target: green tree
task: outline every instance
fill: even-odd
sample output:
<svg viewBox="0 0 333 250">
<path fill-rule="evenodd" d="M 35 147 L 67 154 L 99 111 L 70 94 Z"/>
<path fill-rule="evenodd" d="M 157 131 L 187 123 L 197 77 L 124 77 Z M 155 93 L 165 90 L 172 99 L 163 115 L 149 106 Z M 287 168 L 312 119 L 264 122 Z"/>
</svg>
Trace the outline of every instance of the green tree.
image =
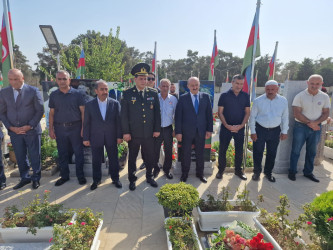
<svg viewBox="0 0 333 250">
<path fill-rule="evenodd" d="M 301 63 L 297 73 L 297 80 L 306 80 L 308 79 L 310 75 L 314 74 L 315 71 L 314 66 L 313 60 L 309 58 L 304 58 L 303 62 Z"/>
</svg>

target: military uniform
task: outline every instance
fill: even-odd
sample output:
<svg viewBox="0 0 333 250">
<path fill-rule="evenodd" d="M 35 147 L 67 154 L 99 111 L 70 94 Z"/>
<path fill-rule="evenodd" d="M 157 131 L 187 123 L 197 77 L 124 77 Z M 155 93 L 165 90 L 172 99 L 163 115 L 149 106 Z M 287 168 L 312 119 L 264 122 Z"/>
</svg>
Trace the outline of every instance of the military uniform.
<svg viewBox="0 0 333 250">
<path fill-rule="evenodd" d="M 128 173 L 129 181 L 132 183 L 136 181 L 135 170 L 136 172 L 136 161 L 140 147 L 144 150 L 146 159 L 146 175 L 147 181 L 153 179 L 152 173 L 152 169 L 154 162 L 154 143 L 153 132 L 160 132 L 161 128 L 160 106 L 157 92 L 153 88 L 145 87 L 140 94 L 136 86 L 123 92 L 121 103 L 121 121 L 123 134 L 130 134 L 132 139 L 128 142 L 129 148 Z"/>
</svg>

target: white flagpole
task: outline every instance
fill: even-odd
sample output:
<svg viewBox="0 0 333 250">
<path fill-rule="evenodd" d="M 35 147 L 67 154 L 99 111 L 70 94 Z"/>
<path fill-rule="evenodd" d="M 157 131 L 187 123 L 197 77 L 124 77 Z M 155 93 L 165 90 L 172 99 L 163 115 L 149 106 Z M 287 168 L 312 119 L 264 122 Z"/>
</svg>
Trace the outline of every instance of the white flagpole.
<svg viewBox="0 0 333 250">
<path fill-rule="evenodd" d="M 274 54 L 274 64 L 273 75 L 273 79 L 272 77 L 273 81 L 275 77 L 275 68 L 277 60 L 277 53 L 278 45 L 278 41 L 276 41 L 276 44 Z"/>
<path fill-rule="evenodd" d="M 10 59 L 11 68 L 14 68 L 13 61 L 13 47 L 11 34 L 10 27 L 9 19 L 8 15 L 8 11 L 7 0 L 3 0 L 4 14 L 4 18 L 6 27 L 6 31 L 7 35 L 8 45 L 9 51 L 8 51 Z"/>
</svg>

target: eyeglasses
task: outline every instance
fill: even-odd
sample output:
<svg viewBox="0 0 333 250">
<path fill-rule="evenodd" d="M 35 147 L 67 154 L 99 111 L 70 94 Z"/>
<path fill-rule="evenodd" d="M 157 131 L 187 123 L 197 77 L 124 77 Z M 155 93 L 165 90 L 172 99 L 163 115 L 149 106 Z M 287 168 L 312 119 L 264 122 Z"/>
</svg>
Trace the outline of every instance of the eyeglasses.
<svg viewBox="0 0 333 250">
<path fill-rule="evenodd" d="M 150 81 L 154 81 L 155 79 L 156 78 L 152 78 L 148 77 L 147 80 Z"/>
<path fill-rule="evenodd" d="M 57 78 L 57 80 L 61 81 L 61 80 L 65 81 L 69 79 L 66 78 Z"/>
</svg>

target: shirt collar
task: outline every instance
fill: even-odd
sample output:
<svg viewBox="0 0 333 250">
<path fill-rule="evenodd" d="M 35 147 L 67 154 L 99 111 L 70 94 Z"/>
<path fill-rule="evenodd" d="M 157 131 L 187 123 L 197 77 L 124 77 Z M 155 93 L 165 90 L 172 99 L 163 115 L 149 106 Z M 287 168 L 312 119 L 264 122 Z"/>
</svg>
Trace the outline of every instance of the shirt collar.
<svg viewBox="0 0 333 250">
<path fill-rule="evenodd" d="M 228 92 L 231 94 L 233 94 L 235 96 L 237 95 L 233 92 L 232 88 L 230 88 Z M 237 96 L 242 95 L 244 92 L 241 90 Z"/>
<path fill-rule="evenodd" d="M 24 85 L 24 82 L 21 87 L 18 89 L 22 90 Z M 12 87 L 13 89 L 14 90 L 18 90 L 16 89 Z"/>
<path fill-rule="evenodd" d="M 310 95 L 311 96 L 317 96 L 318 95 L 320 90 L 318 91 L 316 95 L 311 95 L 313 94 L 309 93 L 308 88 L 305 89 L 306 94 Z"/>
<path fill-rule="evenodd" d="M 195 94 L 193 94 L 190 92 L 191 97 L 194 98 L 195 98 L 194 95 Z M 196 97 L 199 97 L 199 93 L 200 93 L 199 91 L 196 95 L 198 96 Z"/>
<path fill-rule="evenodd" d="M 97 97 L 96 97 L 98 101 L 99 104 L 105 104 L 107 102 L 107 98 L 103 101 L 102 101 Z"/>
<path fill-rule="evenodd" d="M 159 98 L 163 100 L 164 100 L 161 95 L 161 93 L 158 93 Z M 169 92 L 165 100 L 168 99 L 170 99 L 171 95 L 170 96 Z"/>
<path fill-rule="evenodd" d="M 140 90 L 136 87 L 135 87 L 138 92 L 139 94 L 140 92 Z M 145 92 L 146 88 L 146 87 L 142 90 L 141 91 Z"/>
</svg>

